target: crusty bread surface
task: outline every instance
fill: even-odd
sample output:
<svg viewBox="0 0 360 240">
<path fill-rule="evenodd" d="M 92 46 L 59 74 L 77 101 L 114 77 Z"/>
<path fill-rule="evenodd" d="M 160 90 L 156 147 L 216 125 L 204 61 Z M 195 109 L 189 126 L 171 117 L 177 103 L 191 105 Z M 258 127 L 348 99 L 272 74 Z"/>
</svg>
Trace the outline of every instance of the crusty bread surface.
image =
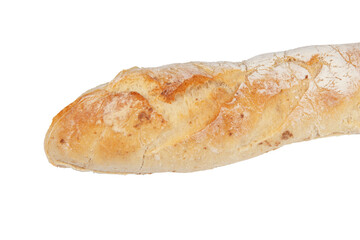
<svg viewBox="0 0 360 240">
<path fill-rule="evenodd" d="M 209 169 L 233 163 L 250 158 L 291 143 L 334 135 L 360 133 L 360 43 L 342 45 L 312 46 L 286 51 L 261 55 L 242 62 L 194 62 L 168 65 L 155 68 L 132 68 L 121 72 L 110 82 L 86 92 L 55 116 L 45 138 L 45 151 L 50 162 L 55 166 L 70 167 L 78 170 L 111 173 L 121 173 L 188 172 Z"/>
</svg>

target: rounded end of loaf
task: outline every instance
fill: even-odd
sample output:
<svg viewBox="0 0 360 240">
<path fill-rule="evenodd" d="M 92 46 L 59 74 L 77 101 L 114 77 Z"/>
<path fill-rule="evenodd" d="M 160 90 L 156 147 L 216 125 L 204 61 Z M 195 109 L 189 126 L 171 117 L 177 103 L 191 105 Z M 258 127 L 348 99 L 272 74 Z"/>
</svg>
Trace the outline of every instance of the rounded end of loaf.
<svg viewBox="0 0 360 240">
<path fill-rule="evenodd" d="M 139 173 L 142 166 L 146 145 L 157 134 L 158 130 L 164 126 L 165 122 L 152 108 L 148 106 L 146 101 L 142 96 L 135 92 L 123 93 L 114 93 L 100 89 L 96 89 L 83 95 L 55 116 L 49 129 L 46 135 L 44 145 L 46 154 L 51 164 L 58 167 L 70 167 L 77 170 L 112 173 Z"/>
</svg>

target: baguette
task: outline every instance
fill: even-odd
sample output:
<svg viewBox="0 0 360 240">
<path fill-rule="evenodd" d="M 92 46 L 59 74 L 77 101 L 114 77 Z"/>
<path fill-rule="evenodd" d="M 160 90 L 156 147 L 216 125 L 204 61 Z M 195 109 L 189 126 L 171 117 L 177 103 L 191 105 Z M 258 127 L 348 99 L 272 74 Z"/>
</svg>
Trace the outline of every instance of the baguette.
<svg viewBox="0 0 360 240">
<path fill-rule="evenodd" d="M 342 45 L 312 46 L 287 51 L 261 55 L 242 62 L 195 62 L 168 65 L 155 68 L 133 68 L 120 72 L 111 82 L 89 90 L 55 116 L 45 138 L 45 151 L 51 164 L 61 167 L 70 167 L 76 170 L 123 174 L 132 173 L 140 174 L 160 172 L 189 172 L 208 169 L 230 164 L 259 155 L 287 144 L 334 135 L 360 133 L 360 43 Z"/>
</svg>

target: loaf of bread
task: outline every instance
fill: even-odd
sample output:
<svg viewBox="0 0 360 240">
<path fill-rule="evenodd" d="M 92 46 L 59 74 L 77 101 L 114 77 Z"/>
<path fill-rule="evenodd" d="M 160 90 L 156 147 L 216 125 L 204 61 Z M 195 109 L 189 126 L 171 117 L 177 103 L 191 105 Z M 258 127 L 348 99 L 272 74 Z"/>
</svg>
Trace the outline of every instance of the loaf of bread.
<svg viewBox="0 0 360 240">
<path fill-rule="evenodd" d="M 280 147 L 286 144 L 339 134 L 351 134 L 360 133 L 360 43 L 354 44 L 305 47 L 288 51 L 261 55 L 242 62 L 195 62 L 168 65 L 155 68 L 133 68 L 120 72 L 111 82 L 89 90 L 55 116 L 45 138 L 45 149 L 48 159 L 53 165 L 61 167 L 70 167 L 78 170 L 111 173 L 133 173 L 140 174 L 160 172 L 188 172 L 209 169 L 233 163 L 250 158 Z"/>
</svg>

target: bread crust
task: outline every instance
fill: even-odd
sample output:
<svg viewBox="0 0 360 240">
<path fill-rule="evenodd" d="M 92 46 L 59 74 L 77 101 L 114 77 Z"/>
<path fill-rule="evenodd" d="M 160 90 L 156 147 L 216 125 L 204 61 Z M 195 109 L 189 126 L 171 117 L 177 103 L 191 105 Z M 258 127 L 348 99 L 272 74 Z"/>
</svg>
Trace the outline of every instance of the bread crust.
<svg viewBox="0 0 360 240">
<path fill-rule="evenodd" d="M 77 170 L 112 173 L 120 173 L 189 172 L 214 168 L 247 159 L 278 148 L 286 144 L 334 135 L 360 133 L 360 43 L 353 44 L 305 47 L 287 51 L 261 55 L 239 63 L 227 62 L 194 62 L 168 65 L 156 68 L 134 68 L 122 71 L 110 82 L 85 93 L 55 116 L 45 138 L 45 151 L 50 162 L 56 166 L 71 167 Z"/>
</svg>

